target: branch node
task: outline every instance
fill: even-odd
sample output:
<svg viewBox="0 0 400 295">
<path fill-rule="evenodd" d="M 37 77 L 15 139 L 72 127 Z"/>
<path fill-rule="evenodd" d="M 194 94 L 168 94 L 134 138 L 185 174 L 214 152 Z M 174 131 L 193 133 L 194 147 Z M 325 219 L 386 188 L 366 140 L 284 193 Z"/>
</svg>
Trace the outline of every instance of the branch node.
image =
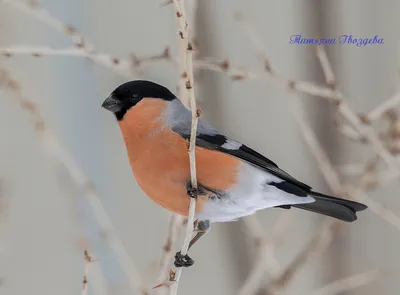
<svg viewBox="0 0 400 295">
<path fill-rule="evenodd" d="M 141 61 L 133 52 L 131 55 L 132 65 L 132 67 L 136 67 L 140 66 L 141 62 Z"/>
<path fill-rule="evenodd" d="M 371 124 L 371 122 L 367 115 L 365 114 L 359 114 L 358 117 L 359 115 L 359 119 L 362 124 L 369 125 Z"/>
<path fill-rule="evenodd" d="M 262 237 L 256 236 L 253 241 L 254 242 L 254 246 L 257 248 L 260 248 L 264 243 L 264 239 Z"/>
<path fill-rule="evenodd" d="M 332 98 L 332 102 L 334 105 L 339 107 L 341 105 L 342 101 L 340 99 L 336 98 Z"/>
<path fill-rule="evenodd" d="M 159 56 L 162 58 L 166 59 L 170 59 L 171 55 L 170 57 L 170 48 L 167 46 L 163 51 L 161 55 Z"/>
<path fill-rule="evenodd" d="M 336 81 L 334 80 L 330 80 L 332 81 L 328 81 L 327 84 L 327 85 L 332 91 L 336 89 Z"/>
<path fill-rule="evenodd" d="M 70 25 L 67 25 L 65 28 L 65 33 L 69 35 L 72 35 L 76 33 L 78 31 L 75 29 L 76 28 Z"/>
<path fill-rule="evenodd" d="M 272 67 L 268 59 L 264 59 L 264 70 L 269 73 L 272 73 Z"/>
<path fill-rule="evenodd" d="M 227 71 L 229 68 L 229 61 L 227 60 L 223 60 L 225 61 L 222 61 L 219 65 L 223 71 Z"/>
<path fill-rule="evenodd" d="M 85 46 L 84 40 L 82 39 L 81 39 L 75 43 L 76 47 L 80 48 L 84 48 Z"/>
<path fill-rule="evenodd" d="M 290 90 L 294 90 L 296 85 L 296 82 L 292 80 L 289 80 L 288 83 L 288 87 Z"/>
<path fill-rule="evenodd" d="M 175 270 L 174 272 L 171 268 L 169 271 L 169 281 L 175 281 L 175 274 L 176 276 Z"/>
<path fill-rule="evenodd" d="M 245 76 L 243 75 L 238 74 L 236 75 L 232 75 L 231 78 L 233 81 L 237 81 L 245 79 Z"/>
</svg>

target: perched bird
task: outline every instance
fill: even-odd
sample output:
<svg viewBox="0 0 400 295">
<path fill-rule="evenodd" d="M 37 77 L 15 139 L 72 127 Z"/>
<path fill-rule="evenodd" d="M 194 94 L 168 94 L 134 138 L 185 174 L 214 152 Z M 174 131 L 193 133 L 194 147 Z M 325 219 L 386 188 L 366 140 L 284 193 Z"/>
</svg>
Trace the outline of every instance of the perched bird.
<svg viewBox="0 0 400 295">
<path fill-rule="evenodd" d="M 197 233 L 191 242 L 190 247 L 210 229 L 210 223 L 232 221 L 244 216 L 250 215 L 261 209 L 276 207 L 288 209 L 294 207 L 330 216 L 344 221 L 351 222 L 357 219 L 356 212 L 368 208 L 363 204 L 314 192 L 311 187 L 299 181 L 281 169 L 272 161 L 245 145 L 222 134 L 206 121 L 199 119 L 195 151 L 198 186 L 197 191 L 193 191 L 190 184 L 190 164 L 187 150 L 191 127 L 191 113 L 167 88 L 149 81 L 137 80 L 125 83 L 116 88 L 103 102 L 102 107 L 112 112 L 116 117 L 124 139 L 131 168 L 140 187 L 154 202 L 171 211 L 181 215 L 187 216 L 191 196 L 197 196 L 196 218 L 198 218 Z M 175 257 L 175 265 L 179 267 L 192 265 L 193 261 L 188 255 L 182 256 L 179 251 Z"/>
</svg>

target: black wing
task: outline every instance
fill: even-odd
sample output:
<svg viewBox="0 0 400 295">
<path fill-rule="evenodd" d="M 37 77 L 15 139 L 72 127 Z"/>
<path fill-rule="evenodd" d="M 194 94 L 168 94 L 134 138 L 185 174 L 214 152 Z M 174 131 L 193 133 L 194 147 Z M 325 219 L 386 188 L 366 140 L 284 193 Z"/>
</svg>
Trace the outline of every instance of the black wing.
<svg viewBox="0 0 400 295">
<path fill-rule="evenodd" d="M 196 144 L 198 146 L 205 148 L 222 152 L 236 157 L 266 171 L 307 192 L 311 190 L 311 187 L 299 181 L 278 167 L 278 165 L 264 156 L 245 145 L 228 138 L 221 134 L 215 134 L 211 135 L 198 133 Z M 182 135 L 185 139 L 189 139 L 189 135 Z"/>
</svg>

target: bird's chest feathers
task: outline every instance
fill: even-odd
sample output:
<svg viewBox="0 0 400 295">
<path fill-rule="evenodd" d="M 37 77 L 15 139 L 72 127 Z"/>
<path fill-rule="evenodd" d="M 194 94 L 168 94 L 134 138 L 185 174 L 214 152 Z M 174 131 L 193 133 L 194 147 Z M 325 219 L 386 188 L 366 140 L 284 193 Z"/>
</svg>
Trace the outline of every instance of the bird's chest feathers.
<svg viewBox="0 0 400 295">
<path fill-rule="evenodd" d="M 139 182 L 144 181 L 154 181 L 156 177 L 159 182 L 165 179 L 173 180 L 178 182 L 182 182 L 186 181 L 190 167 L 186 143 L 180 136 L 173 133 L 169 128 L 165 128 L 165 129 L 140 141 L 135 148 L 129 149 L 128 153 L 133 171 Z"/>
<path fill-rule="evenodd" d="M 162 187 L 168 181 L 185 182 L 189 168 L 189 162 L 186 141 L 177 134 L 173 133 L 170 127 L 166 125 L 163 115 L 167 105 L 165 101 L 158 99 L 144 99 L 139 103 L 127 112 L 124 118 L 120 123 L 120 127 L 124 138 L 131 167 L 139 184 L 148 194 L 150 190 L 156 190 Z"/>
<path fill-rule="evenodd" d="M 190 165 L 188 153 L 188 142 L 170 128 L 164 121 L 163 112 L 166 102 L 160 101 L 140 103 L 126 114 L 120 125 L 126 145 L 129 159 L 132 170 L 138 183 L 147 195 L 159 204 L 175 212 L 186 213 L 189 199 L 186 193 L 186 186 L 190 180 Z M 223 153 L 202 148 L 196 146 L 196 163 L 197 179 L 200 184 L 211 189 L 226 190 L 236 182 L 239 161 L 235 158 Z"/>
</svg>

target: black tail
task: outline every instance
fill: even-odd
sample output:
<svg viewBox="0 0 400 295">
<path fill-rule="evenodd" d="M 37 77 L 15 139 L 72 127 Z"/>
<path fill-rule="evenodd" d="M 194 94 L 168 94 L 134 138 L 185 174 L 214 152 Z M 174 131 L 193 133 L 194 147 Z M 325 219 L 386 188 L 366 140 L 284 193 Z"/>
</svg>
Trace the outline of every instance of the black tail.
<svg viewBox="0 0 400 295">
<path fill-rule="evenodd" d="M 301 204 L 291 205 L 291 206 L 325 215 L 333 217 L 347 222 L 351 222 L 356 220 L 357 218 L 356 212 L 364 210 L 368 207 L 363 204 L 356 202 L 330 196 L 315 192 L 308 193 L 317 201 L 311 203 Z"/>
</svg>

